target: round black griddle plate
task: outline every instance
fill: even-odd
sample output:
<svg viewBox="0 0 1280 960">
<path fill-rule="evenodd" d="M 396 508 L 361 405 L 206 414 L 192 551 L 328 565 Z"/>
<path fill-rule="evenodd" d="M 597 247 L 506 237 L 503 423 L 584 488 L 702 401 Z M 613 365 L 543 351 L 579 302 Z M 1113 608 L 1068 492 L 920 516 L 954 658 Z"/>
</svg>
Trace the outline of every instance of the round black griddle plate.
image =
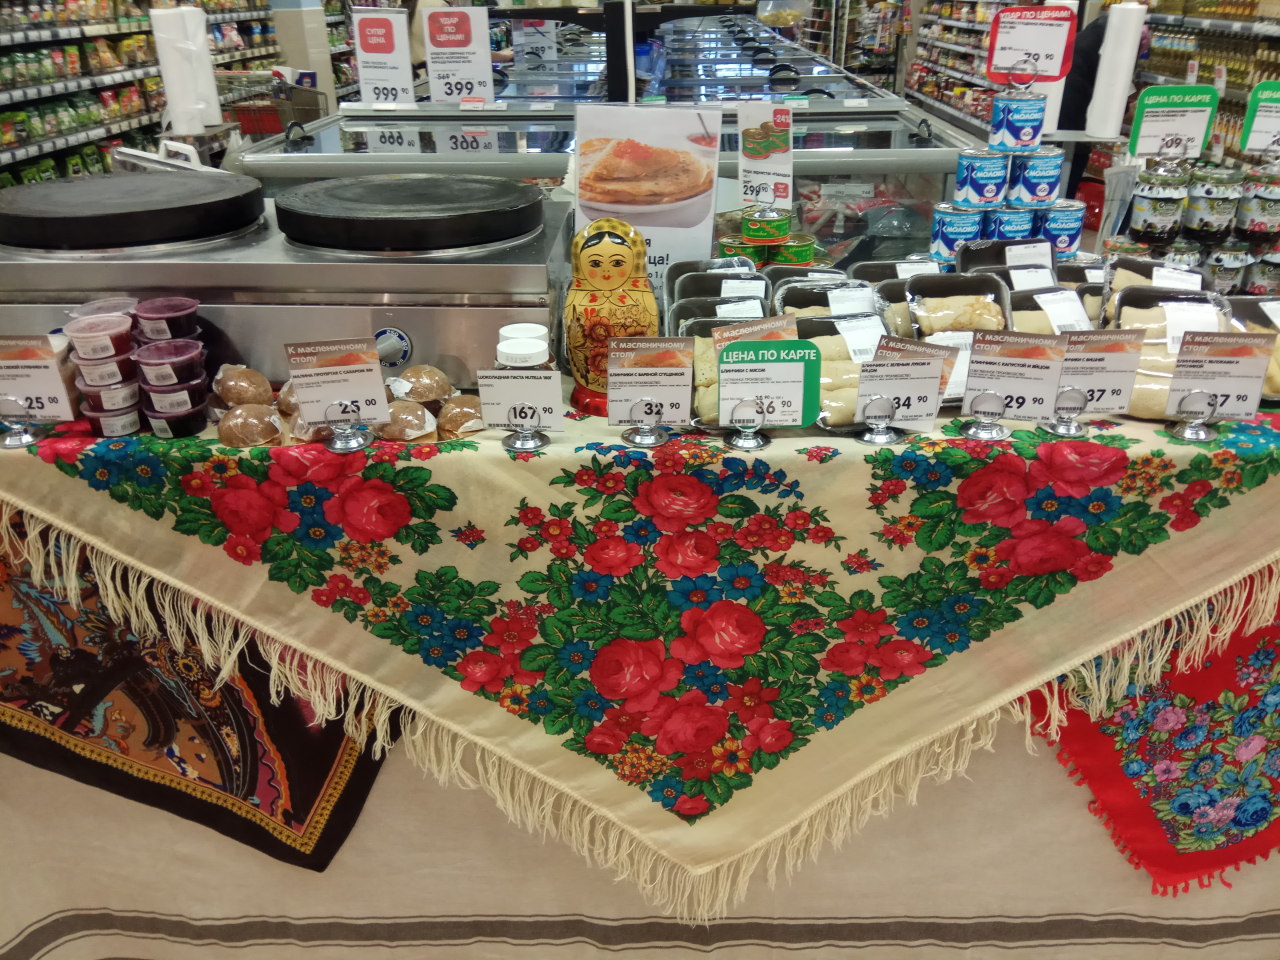
<svg viewBox="0 0 1280 960">
<path fill-rule="evenodd" d="M 206 238 L 237 231 L 256 222 L 263 212 L 262 186 L 256 179 L 238 175 L 176 172 L 157 172 L 141 174 L 122 174 L 24 185 L 0 191 L 0 245 L 47 250 L 85 250 L 159 244 Z"/>
<path fill-rule="evenodd" d="M 425 175 L 387 175 L 319 181 L 285 191 L 275 201 L 277 221 L 282 233 L 299 244 L 353 251 L 432 251 L 499 243 L 532 233 L 542 226 L 542 193 L 538 188 L 498 177 Z"/>
</svg>

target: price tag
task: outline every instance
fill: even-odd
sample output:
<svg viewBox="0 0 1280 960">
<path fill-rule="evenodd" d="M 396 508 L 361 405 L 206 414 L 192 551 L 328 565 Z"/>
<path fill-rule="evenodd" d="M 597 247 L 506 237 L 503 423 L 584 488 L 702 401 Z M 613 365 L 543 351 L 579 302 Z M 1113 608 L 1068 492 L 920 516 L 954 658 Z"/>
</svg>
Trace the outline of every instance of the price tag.
<svg viewBox="0 0 1280 960">
<path fill-rule="evenodd" d="M 927 359 L 878 361 L 864 363 L 861 369 L 856 408 L 860 415 L 867 402 L 876 395 L 888 397 L 893 401 L 895 412 L 892 424 L 901 427 L 926 430 L 933 427 L 941 401 L 941 383 L 944 366 L 944 358 L 934 357 Z"/>
<path fill-rule="evenodd" d="M 843 106 L 846 108 L 857 108 L 869 106 L 869 98 L 843 98 Z"/>
<path fill-rule="evenodd" d="M 394 126 L 378 126 L 370 129 L 366 135 L 369 153 L 416 153 L 420 151 L 419 134 L 417 129 L 398 124 Z"/>
<path fill-rule="evenodd" d="M 474 126 L 472 127 L 439 127 L 434 135 L 437 154 L 450 155 L 461 155 L 474 157 L 491 156 L 498 154 L 498 134 L 493 128 Z"/>
<path fill-rule="evenodd" d="M 1105 268 L 1085 268 L 1084 272 L 1087 283 L 1103 283 L 1105 276 Z"/>
<path fill-rule="evenodd" d="M 352 17 L 361 103 L 414 103 L 414 77 L 410 47 L 408 10 L 400 8 L 367 8 L 353 7 Z"/>
<path fill-rule="evenodd" d="M 288 368 L 303 418 L 308 423 L 319 425 L 328 422 L 386 423 L 389 417 L 379 359 L 374 338 L 288 343 L 284 345 Z"/>
<path fill-rule="evenodd" d="M 1188 84 L 1194 84 L 1198 83 L 1199 75 L 1199 62 L 1196 60 L 1188 60 L 1185 81 Z"/>
<path fill-rule="evenodd" d="M 1066 353 L 1063 364 L 1061 386 L 1081 389 L 1086 395 L 1086 413 L 1091 415 L 1120 414 L 1127 412 L 1140 359 L 1144 335 L 1143 330 L 1095 330 L 1066 333 Z"/>
<path fill-rule="evenodd" d="M 1280 81 L 1271 80 L 1259 83 L 1251 91 L 1241 133 L 1241 141 L 1244 153 L 1261 154 L 1273 140 L 1280 136 Z"/>
<path fill-rule="evenodd" d="M 828 305 L 833 315 L 843 315 L 875 312 L 874 291 L 869 287 L 847 287 L 827 291 Z"/>
<path fill-rule="evenodd" d="M 1160 266 L 1152 268 L 1152 286 L 1198 291 L 1202 289 L 1202 274 L 1195 272 Z"/>
<path fill-rule="evenodd" d="M 516 408 L 523 421 L 540 421 L 539 431 L 562 432 L 564 428 L 563 394 L 560 375 L 556 371 L 482 370 L 477 372 L 482 417 L 487 427 L 514 431 L 518 427 L 511 419 L 512 407 Z"/>
<path fill-rule="evenodd" d="M 469 107 L 477 100 L 481 102 L 493 100 L 492 73 L 490 58 L 487 7 L 448 7 L 444 8 L 423 8 L 420 13 L 424 18 L 426 53 L 431 99 L 435 102 L 456 102 Z"/>
<path fill-rule="evenodd" d="M 1062 290 L 1033 295 L 1036 302 L 1048 316 L 1050 324 L 1056 335 L 1072 331 L 1092 330 L 1092 326 L 1080 299 L 1073 291 Z"/>
<path fill-rule="evenodd" d="M 751 296 L 764 298 L 766 289 L 766 281 L 762 279 L 725 279 L 720 282 L 720 297 L 743 296 Z"/>
<path fill-rule="evenodd" d="M 651 401 L 644 410 L 645 422 L 678 425 L 688 424 L 690 417 L 693 380 L 694 338 L 624 338 L 611 340 L 608 358 L 608 413 L 610 426 L 633 426 L 642 422 L 632 415 L 633 406 L 642 401 Z"/>
<path fill-rule="evenodd" d="M 1033 69 L 1037 81 L 1055 81 L 1064 78 L 1069 72 L 1073 56 L 1076 21 L 1075 12 L 1065 7 L 1006 7 L 997 12 L 993 21 L 986 68 L 987 76 L 996 83 L 1012 83 L 1015 76 L 1025 81 Z M 1021 61 L 1029 60 L 1034 64 L 1033 68 Z"/>
<path fill-rule="evenodd" d="M 993 392 L 1004 398 L 1007 418 L 1021 420 L 1039 420 L 1052 413 L 1058 390 L 1065 353 L 1064 339 L 1053 335 L 1012 333 L 999 331 L 979 331 L 974 334 L 974 343 L 965 395 L 964 412 L 968 413 L 975 396 L 984 392 Z"/>
<path fill-rule="evenodd" d="M 927 274 L 936 274 L 940 272 L 940 266 L 937 262 L 920 260 L 922 261 L 907 261 L 895 263 L 895 273 L 898 279 L 905 279 L 913 276 Z"/>
<path fill-rule="evenodd" d="M 1144 89 L 1138 96 L 1128 149 L 1132 157 L 1155 157 L 1165 144 L 1184 147 L 1188 158 L 1197 158 L 1209 141 L 1209 134 L 1219 101 L 1219 94 L 1211 85 L 1154 86 Z"/>
<path fill-rule="evenodd" d="M 1040 243 L 1022 244 L 1005 248 L 1004 253 L 1006 266 L 1041 266 L 1047 268 L 1053 268 L 1053 255 L 1051 245 L 1045 241 Z"/>
<path fill-rule="evenodd" d="M 876 315 L 871 315 L 835 321 L 835 326 L 849 350 L 852 362 L 865 363 L 874 357 L 881 337 L 887 335 L 883 321 Z"/>
<path fill-rule="evenodd" d="M 1257 414 L 1264 380 L 1276 338 L 1276 334 L 1250 334 L 1207 332 L 1188 332 L 1183 339 L 1173 375 L 1166 412 L 1167 416 L 1178 416 L 1178 404 L 1193 390 L 1209 393 L 1213 400 L 1213 417 L 1219 419 L 1249 419 Z"/>
<path fill-rule="evenodd" d="M 734 426 L 749 426 L 758 424 L 758 418 L 742 422 L 733 420 L 734 409 L 741 401 L 754 400 L 758 414 L 763 417 L 765 427 L 806 426 L 814 422 L 819 412 L 820 374 L 820 357 L 818 349 L 810 341 L 735 341 L 719 354 L 719 423 Z"/>
<path fill-rule="evenodd" d="M 792 104 L 782 105 L 767 101 L 744 101 L 738 106 L 739 138 L 739 173 L 740 195 L 743 203 L 780 203 L 790 207 L 792 200 L 793 157 L 792 152 Z"/>
<path fill-rule="evenodd" d="M 1167 353 L 1176 354 L 1180 352 L 1183 339 L 1188 332 L 1219 332 L 1220 322 L 1218 312 L 1212 304 L 1204 302 L 1168 301 L 1161 304 L 1166 316 L 1167 338 Z"/>
<path fill-rule="evenodd" d="M 757 299 L 749 299 L 715 304 L 716 316 L 726 318 L 740 317 L 747 318 L 762 318 L 764 314 L 761 302 Z"/>
<path fill-rule="evenodd" d="M 1257 302 L 1259 307 L 1270 321 L 1279 328 L 1280 326 L 1280 300 L 1269 300 Z"/>
<path fill-rule="evenodd" d="M 520 27 L 518 32 L 519 40 L 519 51 L 528 59 L 545 62 L 558 60 L 558 46 L 556 40 L 558 22 L 546 20 L 525 20 L 516 24 Z"/>
<path fill-rule="evenodd" d="M 1226 93 L 1227 85 L 1227 69 L 1225 65 L 1219 64 L 1214 67 L 1213 85 L 1221 97 Z"/>
<path fill-rule="evenodd" d="M 974 333 L 969 331 L 946 331 L 926 336 L 925 343 L 951 348 L 956 351 L 955 359 L 949 376 L 944 384 L 942 401 L 962 400 L 965 396 L 973 347 Z"/>
<path fill-rule="evenodd" d="M 1054 286 L 1056 281 L 1053 271 L 1043 267 L 1028 267 L 1024 268 L 1010 268 L 1009 273 L 1012 285 L 1014 290 L 1028 290 Z"/>
<path fill-rule="evenodd" d="M 17 398 L 16 400 L 0 399 L 0 420 L 16 419 L 18 401 L 26 411 L 25 416 L 33 421 L 52 421 L 57 422 L 74 420 L 75 416 L 58 364 L 57 353 L 50 338 L 45 335 L 2 335 L 0 339 L 0 396 Z"/>
</svg>

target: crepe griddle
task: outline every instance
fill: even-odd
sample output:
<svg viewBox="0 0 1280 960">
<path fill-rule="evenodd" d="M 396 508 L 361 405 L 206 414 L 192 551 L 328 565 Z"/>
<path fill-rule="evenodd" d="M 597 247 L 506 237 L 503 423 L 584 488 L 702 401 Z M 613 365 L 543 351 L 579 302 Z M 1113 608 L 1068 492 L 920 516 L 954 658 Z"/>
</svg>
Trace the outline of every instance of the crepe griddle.
<svg viewBox="0 0 1280 960">
<path fill-rule="evenodd" d="M 157 172 L 141 174 L 121 174 L 23 185 L 0 191 L 0 245 L 47 250 L 87 250 L 158 244 L 207 238 L 237 230 L 255 223 L 263 212 L 262 186 L 256 179 L 239 175 L 174 172 Z"/>
<path fill-rule="evenodd" d="M 306 184 L 281 193 L 275 200 L 277 222 L 282 232 L 293 241 L 313 246 L 353 251 L 429 251 L 497 243 L 529 234 L 542 226 L 542 193 L 538 188 L 497 177 L 409 174 L 326 180 Z"/>
</svg>

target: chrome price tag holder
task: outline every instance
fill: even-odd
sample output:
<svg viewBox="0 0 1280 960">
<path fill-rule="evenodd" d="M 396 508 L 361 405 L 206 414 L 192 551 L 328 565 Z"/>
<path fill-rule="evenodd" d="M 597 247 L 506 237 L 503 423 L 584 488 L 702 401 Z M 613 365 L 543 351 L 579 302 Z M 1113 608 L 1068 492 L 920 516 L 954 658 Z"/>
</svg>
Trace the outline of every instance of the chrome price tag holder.
<svg viewBox="0 0 1280 960">
<path fill-rule="evenodd" d="M 366 425 L 358 421 L 336 421 L 330 418 L 330 411 L 343 401 L 334 401 L 325 408 L 325 424 L 332 432 L 332 436 L 324 441 L 325 450 L 336 453 L 350 453 L 364 448 L 372 442 L 373 435 Z"/>
<path fill-rule="evenodd" d="M 1012 432 L 1006 427 L 998 422 L 1007 410 L 1004 398 L 993 391 L 985 390 L 975 395 L 970 407 L 970 413 L 973 418 L 961 427 L 961 434 L 967 438 L 987 442 L 991 442 L 1008 439 Z"/>
<path fill-rule="evenodd" d="M 1056 397 L 1053 410 L 1053 419 L 1040 422 L 1038 426 L 1045 431 L 1061 437 L 1076 438 L 1087 436 L 1088 429 L 1076 419 L 1086 410 L 1088 399 L 1084 391 L 1077 388 L 1068 386 L 1060 389 Z"/>
<path fill-rule="evenodd" d="M 11 395 L 0 395 L 0 423 L 7 423 L 7 428 L 0 436 L 0 449 L 22 449 L 30 446 L 47 436 L 50 428 L 41 426 L 28 417 L 28 410 L 26 404 L 21 398 Z M 10 417 L 4 413 L 5 404 L 16 407 L 21 411 L 17 417 Z"/>
<path fill-rule="evenodd" d="M 547 434 L 541 431 L 542 422 L 541 413 L 536 405 L 526 403 L 510 406 L 507 418 L 514 427 L 514 431 L 502 439 L 503 449 L 514 452 L 533 452 L 547 447 L 551 442 Z"/>
<path fill-rule="evenodd" d="M 725 439 L 725 444 L 732 449 L 743 452 L 752 452 L 764 449 L 771 444 L 771 439 L 761 431 L 767 419 L 763 404 L 758 399 L 748 399 L 737 402 L 732 411 L 729 425 L 733 430 Z"/>
<path fill-rule="evenodd" d="M 640 421 L 637 425 L 628 428 L 622 432 L 621 439 L 630 446 L 642 448 L 653 448 L 669 440 L 670 430 L 658 422 L 664 413 L 664 406 L 661 402 L 649 397 L 643 397 L 632 403 L 629 412 L 629 418 Z"/>
<path fill-rule="evenodd" d="M 883 395 L 876 394 L 869 398 L 863 407 L 862 417 L 867 429 L 854 434 L 854 439 L 863 444 L 882 446 L 903 442 L 905 436 L 903 432 L 891 425 L 896 411 L 892 399 Z"/>
<path fill-rule="evenodd" d="M 1207 424 L 1216 410 L 1217 401 L 1215 396 L 1203 390 L 1193 390 L 1182 397 L 1177 406 L 1177 415 L 1179 419 L 1168 426 L 1168 432 L 1172 437 L 1192 443 L 1208 442 L 1216 438 L 1217 430 Z"/>
</svg>

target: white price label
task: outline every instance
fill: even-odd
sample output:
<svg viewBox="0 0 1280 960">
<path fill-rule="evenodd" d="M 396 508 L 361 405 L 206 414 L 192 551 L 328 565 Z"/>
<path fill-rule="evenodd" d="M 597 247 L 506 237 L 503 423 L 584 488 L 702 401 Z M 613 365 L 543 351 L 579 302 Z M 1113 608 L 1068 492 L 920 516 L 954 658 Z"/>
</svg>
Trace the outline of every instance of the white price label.
<svg viewBox="0 0 1280 960">
<path fill-rule="evenodd" d="M 1152 269 L 1152 286 L 1198 291 L 1202 289 L 1202 277 L 1201 273 L 1158 266 Z"/>
<path fill-rule="evenodd" d="M 556 37 L 559 22 L 546 20 L 526 20 L 516 22 L 518 42 L 518 51 L 529 61 L 540 62 L 558 61 L 558 48 Z"/>
<path fill-rule="evenodd" d="M 663 339 L 657 338 L 627 338 L 611 340 L 608 362 L 608 413 L 610 426 L 631 426 L 643 423 L 683 425 L 690 421 L 693 378 L 694 338 Z"/>
<path fill-rule="evenodd" d="M 1008 271 L 1014 291 L 1036 289 L 1055 285 L 1056 281 L 1052 270 L 1042 267 L 1028 267 L 1024 268 L 1012 268 Z"/>
<path fill-rule="evenodd" d="M 874 291 L 869 287 L 848 287 L 829 290 L 827 294 L 828 305 L 833 315 L 844 315 L 875 312 Z"/>
<path fill-rule="evenodd" d="M 1062 334 L 1071 331 L 1083 331 L 1093 329 L 1079 296 L 1068 289 L 1033 295 L 1036 302 L 1048 316 L 1050 324 L 1056 334 Z"/>
<path fill-rule="evenodd" d="M 769 101 L 743 101 L 738 108 L 739 137 L 739 179 L 741 200 L 749 205 L 756 203 L 790 205 L 792 201 L 793 157 L 792 150 L 793 104 L 780 105 Z"/>
<path fill-rule="evenodd" d="M 835 326 L 848 348 L 853 362 L 864 363 L 871 360 L 874 356 L 881 337 L 886 335 L 885 326 L 878 316 L 873 315 L 835 321 Z"/>
<path fill-rule="evenodd" d="M 1187 405 L 1197 405 L 1204 400 L 1214 419 L 1249 419 L 1257 414 L 1264 380 L 1276 338 L 1276 334 L 1249 334 L 1206 332 L 1187 332 L 1174 371 L 1166 412 L 1169 417 L 1185 415 L 1190 411 L 1178 409 L 1190 394 L 1200 392 L 1208 396 L 1187 399 Z"/>
<path fill-rule="evenodd" d="M 869 98 L 843 98 L 843 106 L 846 108 L 857 108 L 869 106 Z"/>
<path fill-rule="evenodd" d="M 362 103 L 379 104 L 413 103 L 415 99 L 408 10 L 399 8 L 366 8 L 354 7 L 352 13 L 357 72 L 360 84 L 360 99 Z"/>
<path fill-rule="evenodd" d="M 720 297 L 749 296 L 764 298 L 766 290 L 766 281 L 762 279 L 725 279 L 720 282 Z"/>
<path fill-rule="evenodd" d="M 1074 32 L 1074 14 L 1064 10 L 1024 8 L 1005 8 L 995 21 L 987 69 L 989 75 L 1015 74 L 1022 77 L 1033 71 L 1045 80 L 1053 80 L 1065 75 L 1070 58 L 1068 46 Z M 1028 67 L 1027 60 L 1035 66 Z"/>
<path fill-rule="evenodd" d="M 437 155 L 459 155 L 471 157 L 492 157 L 498 153 L 498 133 L 493 128 L 475 126 L 471 127 L 439 127 L 434 133 Z"/>
<path fill-rule="evenodd" d="M 332 422 L 347 423 L 384 423 L 390 420 L 375 339 L 370 338 L 289 343 L 284 345 L 288 368 L 303 418 L 306 422 L 318 425 Z"/>
<path fill-rule="evenodd" d="M 1024 244 L 1007 247 L 1004 251 L 1006 266 L 1039 266 L 1047 268 L 1053 268 L 1053 256 L 1051 245 L 1045 241 L 1040 243 Z"/>
<path fill-rule="evenodd" d="M 370 153 L 420 153 L 419 131 L 415 128 L 399 125 L 376 126 L 366 133 L 366 139 Z"/>
<path fill-rule="evenodd" d="M 1270 321 L 1279 328 L 1280 326 L 1280 300 L 1269 300 L 1257 302 L 1259 307 Z"/>
<path fill-rule="evenodd" d="M 1280 133 L 1280 101 L 1263 101 L 1258 104 L 1247 143 L 1242 150 L 1246 153 L 1261 154 Z"/>
<path fill-rule="evenodd" d="M 49 337 L 42 335 L 2 335 L 0 339 L 0 398 L 0 420 L 17 420 L 20 404 L 25 417 L 32 421 L 71 421 L 75 416 L 65 384 L 59 371 L 56 351 Z"/>
<path fill-rule="evenodd" d="M 1220 64 L 1214 67 L 1213 85 L 1220 95 L 1225 95 L 1227 88 L 1227 66 Z"/>
<path fill-rule="evenodd" d="M 1166 141 L 1174 146 L 1181 145 L 1186 147 L 1186 157 L 1198 157 L 1204 146 L 1202 138 L 1214 111 L 1211 107 L 1174 106 L 1170 107 L 1149 107 L 1140 118 L 1134 156 L 1143 157 L 1156 157 Z"/>
<path fill-rule="evenodd" d="M 906 261 L 895 264 L 895 271 L 897 278 L 904 279 L 919 275 L 940 273 L 940 266 L 937 262 L 921 260 L 922 261 Z"/>
<path fill-rule="evenodd" d="M 945 360 L 939 357 L 924 359 L 886 361 L 879 360 L 863 364 L 859 380 L 857 404 L 857 419 L 861 419 L 866 403 L 877 395 L 892 399 L 895 411 L 892 424 L 901 427 L 926 430 L 933 427 L 941 401 L 941 378 Z"/>
<path fill-rule="evenodd" d="M 1187 84 L 1195 84 L 1198 82 L 1199 68 L 1199 62 L 1196 60 L 1188 60 L 1187 65 L 1185 79 Z"/>
<path fill-rule="evenodd" d="M 1085 415 L 1121 414 L 1127 412 L 1140 359 L 1144 334 L 1143 330 L 1117 330 L 1068 332 L 1061 381 L 1062 387 L 1073 387 L 1085 392 Z"/>
<path fill-rule="evenodd" d="M 1161 304 L 1166 317 L 1167 337 L 1167 352 L 1175 355 L 1180 352 L 1184 336 L 1190 332 L 1215 332 L 1219 330 L 1220 324 L 1218 312 L 1212 304 L 1203 302 L 1168 301 Z"/>
<path fill-rule="evenodd" d="M 490 58 L 487 7 L 446 7 L 442 8 L 423 8 L 419 13 L 424 19 L 424 35 L 426 39 L 426 53 L 431 99 L 436 102 L 465 102 L 477 99 L 482 102 L 493 100 L 492 72 Z"/>
<path fill-rule="evenodd" d="M 948 331 L 925 336 L 925 342 L 954 348 L 959 351 L 943 394 L 943 401 L 960 400 L 965 396 L 972 353 L 974 336 L 973 332 L 963 331 Z"/>
<path fill-rule="evenodd" d="M 1103 283 L 1105 276 L 1105 268 L 1085 268 L 1084 272 L 1087 283 Z"/>
<path fill-rule="evenodd" d="M 1019 420 L 1039 420 L 1052 414 L 1058 390 L 1065 353 L 1065 343 L 1062 338 L 1050 335 L 981 331 L 975 334 L 965 395 L 964 412 L 968 413 L 975 397 L 981 393 L 994 393 L 1003 398 L 1006 418 Z"/>
<path fill-rule="evenodd" d="M 757 417 L 741 422 L 732 420 L 734 410 L 741 401 L 754 400 L 757 404 L 757 414 L 763 417 L 765 427 L 803 426 L 804 368 L 801 364 L 782 362 L 743 366 L 721 364 L 719 384 L 719 423 L 734 426 L 751 426 L 759 422 Z"/>
<path fill-rule="evenodd" d="M 563 394 L 560 375 L 555 371 L 517 370 L 482 370 L 477 372 L 482 417 L 487 427 L 509 430 L 517 430 L 517 423 L 536 423 L 536 429 L 543 431 L 560 432 L 564 430 Z"/>
<path fill-rule="evenodd" d="M 763 318 L 764 314 L 761 302 L 757 298 L 719 303 L 714 306 L 717 318 Z"/>
</svg>

